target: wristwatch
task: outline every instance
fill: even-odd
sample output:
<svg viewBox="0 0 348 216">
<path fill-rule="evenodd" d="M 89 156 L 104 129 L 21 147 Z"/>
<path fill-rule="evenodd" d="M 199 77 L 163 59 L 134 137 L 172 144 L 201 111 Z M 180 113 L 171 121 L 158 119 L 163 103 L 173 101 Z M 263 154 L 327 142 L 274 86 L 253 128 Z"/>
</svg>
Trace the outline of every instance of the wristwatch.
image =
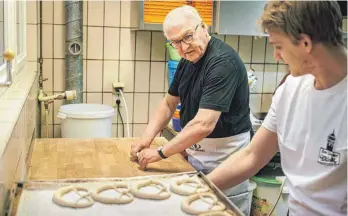
<svg viewBox="0 0 348 216">
<path fill-rule="evenodd" d="M 157 150 L 159 154 L 162 159 L 166 159 L 167 158 L 163 153 L 162 151 L 163 147 L 164 146 L 160 146 Z"/>
</svg>

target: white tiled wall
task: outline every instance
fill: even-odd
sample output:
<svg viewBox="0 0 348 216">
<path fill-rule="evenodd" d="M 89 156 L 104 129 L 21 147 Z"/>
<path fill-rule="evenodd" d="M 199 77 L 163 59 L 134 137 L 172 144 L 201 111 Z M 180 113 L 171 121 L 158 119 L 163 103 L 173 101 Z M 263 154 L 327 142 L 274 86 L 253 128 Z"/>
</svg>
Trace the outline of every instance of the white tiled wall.
<svg viewBox="0 0 348 216">
<path fill-rule="evenodd" d="M 84 81 L 84 103 L 102 103 L 114 106 L 116 105 L 111 86 L 113 81 L 120 81 L 125 83 L 124 91 L 130 114 L 129 118 L 132 136 L 139 136 L 153 114 L 156 107 L 165 94 L 168 88 L 166 62 L 168 60 L 163 33 L 158 31 L 135 31 L 138 20 L 138 12 L 135 1 L 84 1 L 84 17 L 83 21 L 84 45 L 83 77 Z M 250 106 L 253 112 L 267 111 L 270 105 L 272 93 L 285 74 L 286 68 L 281 64 L 277 64 L 274 59 L 272 46 L 267 42 L 267 38 L 244 36 L 214 35 L 229 44 L 239 53 L 247 68 L 253 68 L 258 79 L 256 92 L 252 92 Z M 44 1 L 44 22 L 43 26 L 44 38 L 44 76 L 50 80 L 45 83 L 45 89 L 49 94 L 61 92 L 64 88 L 64 26 L 64 19 L 65 13 L 62 1 Z M 49 118 L 49 124 L 50 134 L 55 137 L 59 137 L 60 121 L 55 117 L 62 101 L 57 101 L 51 110 Z M 113 136 L 121 136 L 120 118 L 114 118 L 113 127 Z M 126 120 L 124 108 L 121 107 L 122 117 Z M 29 33 L 34 35 L 37 33 Z"/>
</svg>

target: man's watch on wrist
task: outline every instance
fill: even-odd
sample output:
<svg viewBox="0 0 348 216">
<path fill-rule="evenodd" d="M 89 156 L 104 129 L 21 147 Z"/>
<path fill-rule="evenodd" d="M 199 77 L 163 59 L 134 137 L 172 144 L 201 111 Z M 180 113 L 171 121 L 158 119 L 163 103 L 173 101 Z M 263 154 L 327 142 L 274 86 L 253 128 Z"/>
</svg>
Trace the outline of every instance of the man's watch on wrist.
<svg viewBox="0 0 348 216">
<path fill-rule="evenodd" d="M 164 146 L 160 146 L 157 150 L 157 151 L 162 159 L 166 159 L 167 158 L 163 153 L 162 151 L 163 147 Z"/>
</svg>

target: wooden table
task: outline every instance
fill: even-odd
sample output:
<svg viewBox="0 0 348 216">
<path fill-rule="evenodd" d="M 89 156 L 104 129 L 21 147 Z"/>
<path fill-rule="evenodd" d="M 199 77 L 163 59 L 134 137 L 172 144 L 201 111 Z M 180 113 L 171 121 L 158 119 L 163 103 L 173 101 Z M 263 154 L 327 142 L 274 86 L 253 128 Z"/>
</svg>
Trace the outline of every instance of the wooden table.
<svg viewBox="0 0 348 216">
<path fill-rule="evenodd" d="M 135 138 L 85 139 L 53 138 L 55 139 L 37 139 L 33 142 L 32 151 L 29 161 L 28 176 L 28 180 L 45 180 L 75 178 L 96 178 L 119 177 L 130 177 L 163 174 L 186 172 L 196 171 L 179 153 L 173 156 L 155 163 L 149 164 L 148 168 L 144 171 L 140 169 L 138 164 L 129 160 L 129 154 L 131 145 L 135 140 Z M 151 147 L 155 148 L 166 143 L 166 139 L 162 137 L 157 137 L 153 142 Z"/>
</svg>

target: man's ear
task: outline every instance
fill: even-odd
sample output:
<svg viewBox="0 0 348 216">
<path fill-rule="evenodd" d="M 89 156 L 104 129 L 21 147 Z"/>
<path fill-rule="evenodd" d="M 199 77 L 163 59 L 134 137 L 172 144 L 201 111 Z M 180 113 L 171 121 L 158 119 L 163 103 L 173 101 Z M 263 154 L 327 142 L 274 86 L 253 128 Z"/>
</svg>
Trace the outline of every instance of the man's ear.
<svg viewBox="0 0 348 216">
<path fill-rule="evenodd" d="M 301 39 L 297 42 L 299 42 L 299 46 L 303 47 L 306 51 L 308 53 L 310 53 L 311 52 L 313 48 L 313 44 L 311 38 L 306 34 L 301 34 Z"/>
</svg>

